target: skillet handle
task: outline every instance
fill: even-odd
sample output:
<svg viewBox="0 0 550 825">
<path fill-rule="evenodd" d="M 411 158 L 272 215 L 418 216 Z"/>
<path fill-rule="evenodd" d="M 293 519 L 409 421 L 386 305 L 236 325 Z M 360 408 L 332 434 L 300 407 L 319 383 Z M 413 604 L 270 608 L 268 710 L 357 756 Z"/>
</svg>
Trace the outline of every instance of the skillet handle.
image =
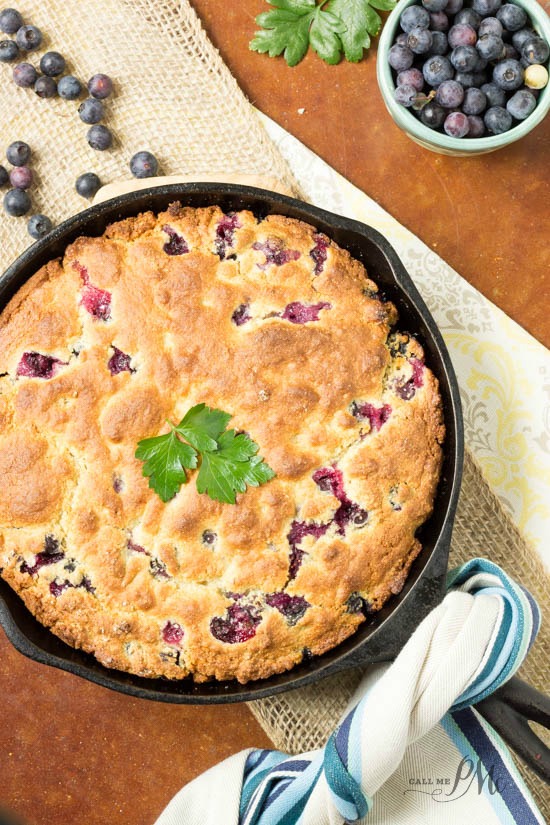
<svg viewBox="0 0 550 825">
<path fill-rule="evenodd" d="M 546 782 L 550 784 L 550 750 L 529 726 L 528 719 L 550 729 L 550 697 L 538 691 L 517 677 L 513 677 L 491 695 L 479 703 L 475 707 L 492 726 L 502 738 L 535 773 Z"/>
</svg>

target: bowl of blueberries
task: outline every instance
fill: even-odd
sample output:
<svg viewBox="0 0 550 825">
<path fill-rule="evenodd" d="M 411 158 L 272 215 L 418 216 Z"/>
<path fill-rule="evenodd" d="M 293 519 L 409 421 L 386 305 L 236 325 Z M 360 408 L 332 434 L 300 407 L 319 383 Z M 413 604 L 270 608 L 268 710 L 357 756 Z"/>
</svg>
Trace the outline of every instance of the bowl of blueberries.
<svg viewBox="0 0 550 825">
<path fill-rule="evenodd" d="M 401 0 L 388 18 L 379 40 L 377 60 L 377 78 L 384 102 L 394 121 L 412 139 L 426 148 L 444 154 L 460 156 L 478 155 L 504 147 L 523 137 L 543 120 L 550 108 L 549 60 L 550 54 L 550 18 L 536 0 Z"/>
</svg>

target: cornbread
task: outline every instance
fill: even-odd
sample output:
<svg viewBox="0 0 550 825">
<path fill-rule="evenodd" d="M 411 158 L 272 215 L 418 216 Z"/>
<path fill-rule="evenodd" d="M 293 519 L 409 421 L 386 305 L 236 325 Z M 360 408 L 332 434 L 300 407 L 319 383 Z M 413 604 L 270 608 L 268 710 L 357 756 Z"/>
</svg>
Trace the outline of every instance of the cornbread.
<svg viewBox="0 0 550 825">
<path fill-rule="evenodd" d="M 426 364 L 420 342 L 397 326 L 397 314 L 358 261 L 309 224 L 275 214 L 261 220 L 248 211 L 225 214 L 217 207 L 186 209 L 175 203 L 162 214 L 147 213 L 111 225 L 101 238 L 81 237 L 68 247 L 62 260 L 50 261 L 17 293 L 0 317 L 0 561 L 3 578 L 17 591 L 31 612 L 65 642 L 94 654 L 103 665 L 147 677 L 253 680 L 281 672 L 340 643 L 402 586 L 421 547 L 415 533 L 431 513 L 441 467 L 444 426 L 437 380 Z M 165 504 L 151 488 L 135 455 L 137 441 L 164 433 L 199 402 L 231 414 L 231 427 L 249 434 L 276 475 L 271 481 L 238 495 L 236 505 L 223 504 L 197 492 L 193 470 L 177 495 Z"/>
</svg>

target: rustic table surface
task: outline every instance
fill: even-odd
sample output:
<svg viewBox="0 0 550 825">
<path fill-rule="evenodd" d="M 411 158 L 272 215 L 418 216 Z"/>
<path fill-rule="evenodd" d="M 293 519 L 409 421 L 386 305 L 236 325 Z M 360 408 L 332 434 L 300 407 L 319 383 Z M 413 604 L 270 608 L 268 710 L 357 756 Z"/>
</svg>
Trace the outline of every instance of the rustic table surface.
<svg viewBox="0 0 550 825">
<path fill-rule="evenodd" d="M 524 140 L 496 153 L 472 159 L 458 159 L 433 154 L 415 145 L 394 126 L 382 103 L 375 80 L 375 48 L 362 63 L 328 66 L 311 53 L 296 68 L 248 51 L 248 42 L 255 30 L 254 16 L 268 8 L 263 0 L 222 3 L 218 0 L 191 0 L 205 28 L 251 102 L 283 126 L 374 199 L 442 256 L 466 279 L 545 345 L 550 345 L 550 117 Z M 269 746 L 268 739 L 245 706 L 191 707 L 146 702 L 108 691 L 71 675 L 29 661 L 14 650 L 0 630 L 0 686 L 3 722 L 0 727 L 0 803 L 18 814 L 26 825 L 55 825 L 78 822 L 87 825 L 150 825 L 176 791 L 200 772 L 239 749 L 250 746 Z"/>
</svg>

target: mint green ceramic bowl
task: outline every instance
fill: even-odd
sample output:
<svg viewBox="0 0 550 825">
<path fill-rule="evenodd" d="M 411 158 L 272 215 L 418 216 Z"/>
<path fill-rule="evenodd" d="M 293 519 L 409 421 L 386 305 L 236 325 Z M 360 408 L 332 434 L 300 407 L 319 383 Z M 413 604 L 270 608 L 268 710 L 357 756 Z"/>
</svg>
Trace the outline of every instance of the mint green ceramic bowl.
<svg viewBox="0 0 550 825">
<path fill-rule="evenodd" d="M 395 123 L 413 140 L 431 151 L 454 156 L 472 156 L 491 152 L 509 145 L 523 137 L 542 121 L 550 109 L 550 83 L 540 91 L 536 107 L 530 116 L 505 133 L 477 138 L 454 138 L 426 126 L 410 111 L 396 102 L 394 98 L 395 86 L 391 68 L 387 60 L 388 52 L 400 30 L 399 19 L 405 8 L 419 2 L 419 0 L 401 0 L 387 19 L 379 39 L 377 58 L 377 79 L 384 102 Z M 550 19 L 540 4 L 534 0 L 511 0 L 517 5 L 523 8 L 530 18 L 532 27 L 550 43 Z"/>
</svg>

